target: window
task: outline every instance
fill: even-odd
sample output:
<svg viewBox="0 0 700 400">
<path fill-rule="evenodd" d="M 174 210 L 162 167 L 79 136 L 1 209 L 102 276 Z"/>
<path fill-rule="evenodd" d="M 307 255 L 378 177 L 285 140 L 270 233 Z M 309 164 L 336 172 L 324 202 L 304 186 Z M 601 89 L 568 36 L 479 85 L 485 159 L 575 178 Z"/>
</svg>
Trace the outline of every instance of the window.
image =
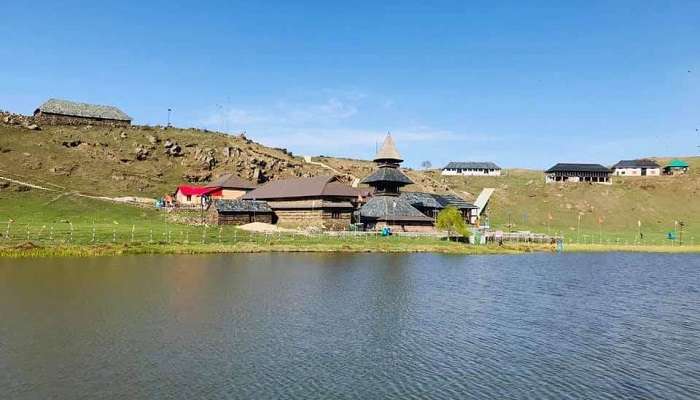
<svg viewBox="0 0 700 400">
<path fill-rule="evenodd" d="M 341 212 L 339 211 L 332 211 L 331 214 L 331 218 L 334 219 L 340 219 L 341 217 Z"/>
<path fill-rule="evenodd" d="M 186 199 L 189 203 L 191 200 L 191 195 L 187 195 L 186 198 Z"/>
</svg>

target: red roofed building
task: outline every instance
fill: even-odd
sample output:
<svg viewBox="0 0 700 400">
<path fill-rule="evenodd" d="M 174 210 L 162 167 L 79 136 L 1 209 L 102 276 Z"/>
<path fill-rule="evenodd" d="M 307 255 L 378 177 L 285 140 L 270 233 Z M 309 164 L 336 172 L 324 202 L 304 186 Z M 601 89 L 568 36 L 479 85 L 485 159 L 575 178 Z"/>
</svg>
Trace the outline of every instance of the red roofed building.
<svg viewBox="0 0 700 400">
<path fill-rule="evenodd" d="M 217 186 L 205 187 L 201 186 L 179 185 L 176 190 L 175 195 L 176 204 L 179 206 L 188 207 L 198 207 L 202 205 L 202 198 L 206 196 L 211 198 L 216 197 L 222 197 L 222 188 Z"/>
</svg>

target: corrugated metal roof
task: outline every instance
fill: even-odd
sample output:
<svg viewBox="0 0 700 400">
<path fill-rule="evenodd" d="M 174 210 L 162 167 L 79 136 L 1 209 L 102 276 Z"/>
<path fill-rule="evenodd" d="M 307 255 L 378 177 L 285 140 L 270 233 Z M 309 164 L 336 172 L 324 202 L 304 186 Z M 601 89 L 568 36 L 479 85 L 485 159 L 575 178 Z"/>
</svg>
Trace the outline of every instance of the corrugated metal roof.
<svg viewBox="0 0 700 400">
<path fill-rule="evenodd" d="M 93 118 L 126 121 L 130 121 L 133 119 L 116 107 L 112 106 L 90 104 L 58 99 L 50 99 L 42 104 L 37 110 L 45 113 L 88 118 Z"/>
<path fill-rule="evenodd" d="M 660 168 L 660 165 L 656 161 L 648 159 L 639 159 L 635 160 L 622 160 L 617 163 L 612 167 L 613 169 L 620 168 Z"/>
<path fill-rule="evenodd" d="M 264 201 L 242 200 L 227 200 L 224 199 L 220 200 L 216 200 L 213 204 L 217 211 L 225 213 L 228 212 L 246 212 L 267 213 L 271 213 L 273 212 L 268 203 Z"/>
<path fill-rule="evenodd" d="M 450 162 L 442 169 L 489 169 L 500 170 L 501 168 L 493 162 Z"/>
<path fill-rule="evenodd" d="M 685 168 L 689 167 L 689 163 L 688 165 L 685 161 L 678 159 L 674 159 L 667 164 L 666 167 L 675 168 Z"/>
<path fill-rule="evenodd" d="M 179 192 L 186 196 L 199 196 L 206 195 L 221 189 L 220 187 L 206 186 L 208 187 L 185 185 L 179 185 L 176 190 L 176 193 Z"/>
<path fill-rule="evenodd" d="M 604 172 L 611 173 L 610 169 L 602 165 L 598 164 L 572 163 L 558 163 L 546 171 L 546 173 L 561 172 Z"/>
</svg>

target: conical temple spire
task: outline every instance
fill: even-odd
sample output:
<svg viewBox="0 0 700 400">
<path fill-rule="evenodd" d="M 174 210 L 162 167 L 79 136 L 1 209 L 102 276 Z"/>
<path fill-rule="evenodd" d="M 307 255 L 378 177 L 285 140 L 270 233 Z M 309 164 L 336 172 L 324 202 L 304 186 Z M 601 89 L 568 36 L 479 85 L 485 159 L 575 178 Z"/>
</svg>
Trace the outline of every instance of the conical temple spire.
<svg viewBox="0 0 700 400">
<path fill-rule="evenodd" d="M 390 133 L 387 133 L 384 141 L 381 147 L 377 153 L 374 160 L 376 162 L 387 162 L 400 163 L 403 161 L 400 155 L 395 146 L 394 141 Z"/>
</svg>

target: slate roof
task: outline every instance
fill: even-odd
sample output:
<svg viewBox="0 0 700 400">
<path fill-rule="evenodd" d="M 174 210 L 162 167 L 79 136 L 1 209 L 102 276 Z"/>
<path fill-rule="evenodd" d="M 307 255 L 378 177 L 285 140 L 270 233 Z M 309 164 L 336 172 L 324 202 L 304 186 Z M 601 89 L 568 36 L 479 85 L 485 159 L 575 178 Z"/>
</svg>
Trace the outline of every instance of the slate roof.
<svg viewBox="0 0 700 400">
<path fill-rule="evenodd" d="M 399 163 L 403 161 L 403 160 L 396 148 L 393 139 L 388 133 L 381 147 L 377 153 L 374 160 L 376 162 L 380 162 L 384 160 L 397 162 Z"/>
<path fill-rule="evenodd" d="M 380 167 L 371 174 L 363 179 L 362 179 L 361 183 L 369 184 L 379 182 L 392 182 L 399 183 L 407 185 L 413 183 L 413 181 L 397 168 L 389 167 Z"/>
<path fill-rule="evenodd" d="M 334 197 L 356 198 L 359 192 L 353 188 L 338 182 L 336 176 L 319 176 L 310 178 L 299 178 L 271 181 L 245 194 L 242 199 L 255 199 L 264 200 L 296 198 L 325 197 L 325 196 Z"/>
<path fill-rule="evenodd" d="M 415 207 L 442 209 L 444 206 L 437 200 L 436 196 L 430 193 L 418 192 L 401 192 L 399 197 Z"/>
<path fill-rule="evenodd" d="M 496 164 L 492 162 L 450 162 L 442 169 L 488 169 L 501 170 L 501 168 Z"/>
<path fill-rule="evenodd" d="M 472 204 L 457 196 L 452 194 L 444 194 L 442 195 L 434 195 L 439 203 L 444 207 L 452 206 L 458 209 L 479 209 L 476 205 Z"/>
<path fill-rule="evenodd" d="M 546 173 L 563 172 L 602 172 L 611 173 L 610 169 L 602 165 L 598 164 L 592 164 L 570 163 L 558 163 L 546 171 Z"/>
<path fill-rule="evenodd" d="M 212 186 L 217 186 L 226 189 L 256 189 L 257 185 L 253 183 L 243 179 L 233 174 L 224 174 L 209 184 Z"/>
<path fill-rule="evenodd" d="M 99 105 L 75 102 L 57 99 L 50 99 L 43 104 L 36 110 L 45 113 L 79 117 L 106 119 L 124 121 L 131 121 L 132 118 L 119 109 L 113 106 Z"/>
<path fill-rule="evenodd" d="M 635 160 L 622 160 L 617 163 L 612 167 L 613 169 L 622 168 L 660 168 L 660 165 L 656 161 L 648 159 L 639 159 Z"/>
<path fill-rule="evenodd" d="M 401 192 L 400 197 L 415 207 L 441 209 L 452 206 L 458 209 L 477 209 L 478 207 L 453 194 L 439 194 L 420 192 Z"/>
<path fill-rule="evenodd" d="M 377 196 L 372 198 L 365 204 L 361 207 L 359 212 L 361 217 L 371 219 L 389 221 L 404 221 L 431 222 L 434 220 L 426 216 L 402 198 L 397 196 Z"/>
<path fill-rule="evenodd" d="M 237 199 L 239 200 L 216 200 L 213 204 L 217 211 L 222 213 L 243 212 L 272 213 L 273 211 L 266 201 L 243 200 Z"/>
</svg>

